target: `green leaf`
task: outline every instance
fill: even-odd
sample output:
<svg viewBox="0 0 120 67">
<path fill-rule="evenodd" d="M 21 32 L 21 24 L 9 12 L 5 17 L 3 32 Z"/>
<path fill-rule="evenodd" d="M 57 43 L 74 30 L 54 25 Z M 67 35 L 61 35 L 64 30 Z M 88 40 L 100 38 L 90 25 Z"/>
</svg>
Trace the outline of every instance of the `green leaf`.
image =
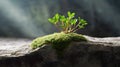
<svg viewBox="0 0 120 67">
<path fill-rule="evenodd" d="M 76 13 L 70 13 L 72 12 L 68 11 L 68 18 L 70 19 L 74 18 L 75 14 Z"/>
<path fill-rule="evenodd" d="M 80 22 L 79 27 L 80 28 L 84 28 L 87 24 L 87 22 L 83 19 L 79 19 L 79 24 Z"/>
<path fill-rule="evenodd" d="M 80 29 L 84 28 L 84 26 L 80 25 L 79 26 Z"/>
<path fill-rule="evenodd" d="M 53 18 L 49 18 L 48 20 L 50 23 L 55 24 L 55 22 Z"/>
<path fill-rule="evenodd" d="M 60 15 L 57 13 L 55 16 L 56 19 L 59 19 Z"/>
<path fill-rule="evenodd" d="M 72 13 L 71 16 L 74 17 L 75 15 L 75 13 Z"/>
<path fill-rule="evenodd" d="M 77 21 L 77 19 L 72 19 L 70 23 L 72 24 L 70 25 L 75 25 Z"/>
<path fill-rule="evenodd" d="M 69 11 L 67 12 L 68 16 L 71 16 L 71 12 Z"/>
<path fill-rule="evenodd" d="M 65 22 L 66 20 L 65 16 L 60 16 L 60 22 Z"/>
<path fill-rule="evenodd" d="M 55 22 L 59 22 L 59 17 L 61 16 L 57 13 L 54 17 Z"/>
</svg>

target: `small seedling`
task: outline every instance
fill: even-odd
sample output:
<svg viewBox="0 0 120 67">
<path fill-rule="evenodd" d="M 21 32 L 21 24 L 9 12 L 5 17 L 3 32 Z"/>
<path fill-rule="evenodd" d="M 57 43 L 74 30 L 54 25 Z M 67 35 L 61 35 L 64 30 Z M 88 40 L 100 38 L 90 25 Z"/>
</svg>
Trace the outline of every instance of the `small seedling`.
<svg viewBox="0 0 120 67">
<path fill-rule="evenodd" d="M 75 32 L 79 29 L 80 29 L 84 28 L 87 24 L 87 23 L 83 18 L 82 20 L 79 16 L 76 20 L 75 15 L 75 13 L 72 13 L 68 11 L 67 15 L 68 15 L 67 17 L 63 15 L 57 14 L 59 13 L 55 14 L 56 15 L 52 18 L 47 19 L 50 20 L 48 21 L 60 28 L 62 32 L 58 33 L 56 33 L 52 34 L 37 38 L 34 40 L 33 41 L 31 44 L 32 49 L 37 49 L 35 48 L 42 47 L 44 45 L 51 44 L 53 49 L 55 49 L 58 57 L 60 57 L 64 54 L 65 50 L 70 44 L 72 42 L 76 42 L 80 41 L 78 42 L 83 41 L 87 41 L 87 40 L 84 36 L 80 34 L 74 33 Z"/>
<path fill-rule="evenodd" d="M 67 33 L 75 32 L 80 29 L 84 28 L 87 24 L 87 23 L 83 18 L 82 20 L 79 16 L 76 20 L 75 15 L 75 13 L 71 13 L 69 10 L 67 13 L 68 16 L 67 17 L 63 15 L 58 14 L 58 13 L 54 15 L 56 16 L 53 17 L 48 19 L 49 22 L 55 25 L 55 26 L 60 28 L 62 32 Z"/>
</svg>

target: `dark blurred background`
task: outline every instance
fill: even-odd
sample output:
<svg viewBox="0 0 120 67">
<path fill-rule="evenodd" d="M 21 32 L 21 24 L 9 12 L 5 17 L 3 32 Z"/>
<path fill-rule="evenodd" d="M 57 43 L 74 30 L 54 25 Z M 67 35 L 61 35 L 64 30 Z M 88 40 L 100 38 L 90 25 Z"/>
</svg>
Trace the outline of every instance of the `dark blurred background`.
<svg viewBox="0 0 120 67">
<path fill-rule="evenodd" d="M 77 31 L 77 33 L 81 33 L 87 35 L 97 37 L 113 37 L 120 36 L 120 0 L 0 0 L 0 37 L 16 37 L 33 38 L 45 35 L 50 34 L 54 32 L 57 32 L 57 29 L 52 24 L 48 23 L 48 18 L 51 17 L 56 13 L 66 14 L 67 11 L 75 12 L 77 16 L 75 17 L 79 16 L 83 18 L 88 21 L 88 24 L 86 28 L 81 30 Z"/>
</svg>

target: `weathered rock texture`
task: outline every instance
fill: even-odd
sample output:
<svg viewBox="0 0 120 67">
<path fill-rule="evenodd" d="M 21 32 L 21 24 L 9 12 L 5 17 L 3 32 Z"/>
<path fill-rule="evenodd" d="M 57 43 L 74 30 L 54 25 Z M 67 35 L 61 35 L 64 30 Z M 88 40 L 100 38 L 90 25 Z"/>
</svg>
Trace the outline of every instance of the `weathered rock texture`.
<svg viewBox="0 0 120 67">
<path fill-rule="evenodd" d="M 35 50 L 32 50 L 29 46 L 31 40 L 23 39 L 17 39 L 9 38 L 11 39 L 0 38 L 0 67 L 120 67 L 120 37 L 101 38 L 97 38 L 85 36 L 89 41 L 90 42 L 72 42 L 70 46 L 64 51 L 64 55 L 63 56 L 58 58 L 54 49 L 49 45 L 44 46 Z"/>
</svg>

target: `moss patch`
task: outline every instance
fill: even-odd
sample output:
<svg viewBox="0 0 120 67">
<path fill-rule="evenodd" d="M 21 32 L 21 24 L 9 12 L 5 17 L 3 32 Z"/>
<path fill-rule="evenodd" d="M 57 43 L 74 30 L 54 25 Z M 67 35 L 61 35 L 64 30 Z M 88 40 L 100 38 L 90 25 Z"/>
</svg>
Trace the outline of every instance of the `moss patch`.
<svg viewBox="0 0 120 67">
<path fill-rule="evenodd" d="M 52 34 L 37 38 L 34 40 L 33 41 L 31 45 L 32 48 L 34 49 L 42 46 L 46 44 L 51 44 L 54 49 L 55 49 L 58 54 L 62 54 L 62 53 L 64 50 L 71 42 L 76 41 L 86 41 L 88 40 L 84 37 L 82 37 L 84 36 L 79 34 L 73 33 L 67 33 L 67 34 L 63 32 L 59 33 L 56 33 Z"/>
</svg>

